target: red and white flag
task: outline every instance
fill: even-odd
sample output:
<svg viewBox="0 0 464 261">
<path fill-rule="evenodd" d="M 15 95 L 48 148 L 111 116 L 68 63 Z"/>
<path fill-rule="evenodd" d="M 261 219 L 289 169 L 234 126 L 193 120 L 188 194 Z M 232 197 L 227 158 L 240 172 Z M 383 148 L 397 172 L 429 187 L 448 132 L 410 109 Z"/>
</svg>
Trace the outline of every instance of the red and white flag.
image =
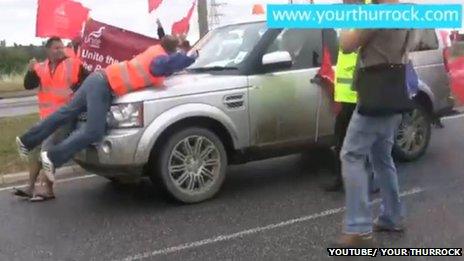
<svg viewBox="0 0 464 261">
<path fill-rule="evenodd" d="M 194 1 L 186 16 L 185 16 L 180 20 L 176 22 L 172 25 L 172 29 L 171 31 L 172 35 L 176 35 L 187 34 L 189 30 L 190 21 L 193 14 L 193 12 L 195 8 L 196 1 Z"/>
<path fill-rule="evenodd" d="M 36 26 L 36 36 L 41 37 L 59 36 L 63 38 L 72 39 L 80 35 L 83 25 L 88 17 L 89 9 L 85 7 L 80 3 L 69 0 L 38 0 L 38 4 Z"/>
<path fill-rule="evenodd" d="M 148 12 L 151 12 L 157 9 L 161 4 L 163 0 L 148 0 Z"/>
</svg>

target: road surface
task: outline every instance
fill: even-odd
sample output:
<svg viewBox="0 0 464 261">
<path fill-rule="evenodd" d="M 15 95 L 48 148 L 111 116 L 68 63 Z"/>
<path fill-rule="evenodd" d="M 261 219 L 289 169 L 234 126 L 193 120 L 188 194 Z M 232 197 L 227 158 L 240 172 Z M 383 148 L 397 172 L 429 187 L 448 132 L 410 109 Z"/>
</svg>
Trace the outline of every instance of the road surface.
<svg viewBox="0 0 464 261">
<path fill-rule="evenodd" d="M 238 166 L 230 166 L 224 187 L 215 199 L 195 205 L 183 205 L 173 201 L 147 181 L 137 185 L 117 188 L 104 178 L 92 176 L 61 182 L 57 188 L 57 200 L 35 205 L 10 196 L 10 188 L 0 188 L 0 260 L 220 260 L 328 260 L 326 247 L 339 234 L 343 215 L 344 194 L 323 192 L 321 186 L 327 179 L 327 157 L 320 154 L 307 156 L 297 155 Z M 387 247 L 463 247 L 464 237 L 464 162 L 463 158 L 464 142 L 463 136 L 464 118 L 458 116 L 444 121 L 445 129 L 434 129 L 433 137 L 427 154 L 417 162 L 398 165 L 402 195 L 408 209 L 407 222 L 407 232 L 403 234 L 375 234 L 380 245 Z M 406 259 L 403 260 L 463 260 L 455 257 Z M 378 212 L 378 203 L 374 203 L 375 214 Z"/>
<path fill-rule="evenodd" d="M 16 98 L 0 99 L 0 117 L 10 117 L 17 116 L 26 115 L 38 112 L 37 100 L 36 96 L 28 96 L 30 97 Z"/>
</svg>

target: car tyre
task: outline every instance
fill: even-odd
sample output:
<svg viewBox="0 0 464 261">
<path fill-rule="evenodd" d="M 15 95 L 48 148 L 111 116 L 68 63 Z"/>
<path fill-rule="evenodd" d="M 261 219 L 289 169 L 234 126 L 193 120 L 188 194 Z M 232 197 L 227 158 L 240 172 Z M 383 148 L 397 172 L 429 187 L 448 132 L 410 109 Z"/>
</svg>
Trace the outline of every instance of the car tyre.
<svg viewBox="0 0 464 261">
<path fill-rule="evenodd" d="M 184 203 L 197 203 L 211 198 L 215 196 L 221 187 L 225 179 L 227 164 L 227 155 L 223 144 L 216 134 L 206 129 L 197 127 L 192 127 L 182 130 L 169 137 L 166 142 L 162 145 L 155 169 L 150 176 L 153 182 L 161 180 L 167 192 L 175 199 Z"/>
<path fill-rule="evenodd" d="M 431 118 L 428 112 L 421 106 L 417 106 L 412 112 L 404 114 L 402 121 L 395 136 L 395 143 L 393 147 L 393 154 L 394 158 L 400 161 L 407 162 L 415 161 L 424 155 L 428 147 L 431 137 Z"/>
</svg>

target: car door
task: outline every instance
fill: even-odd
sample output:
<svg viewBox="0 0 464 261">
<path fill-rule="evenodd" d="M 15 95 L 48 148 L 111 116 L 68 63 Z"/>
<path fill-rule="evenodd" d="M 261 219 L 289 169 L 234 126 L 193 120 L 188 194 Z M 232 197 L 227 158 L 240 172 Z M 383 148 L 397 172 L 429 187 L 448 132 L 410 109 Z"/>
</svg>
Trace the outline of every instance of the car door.
<svg viewBox="0 0 464 261">
<path fill-rule="evenodd" d="M 448 74 L 446 70 L 444 58 L 443 46 L 440 45 L 439 38 L 436 31 L 432 29 L 428 29 L 419 31 L 417 44 L 413 50 L 409 53 L 409 57 L 412 61 L 419 77 L 420 81 L 431 89 L 434 97 L 435 106 L 438 108 L 442 108 L 447 106 L 448 98 L 450 94 Z"/>
<path fill-rule="evenodd" d="M 320 98 L 320 87 L 310 81 L 317 75 L 321 61 L 322 55 L 321 30 L 314 30 L 288 29 L 281 32 L 267 47 L 266 54 L 281 51 L 289 52 L 292 58 L 292 64 L 290 68 L 273 70 L 249 77 L 249 98 L 251 130 L 251 144 L 259 146 L 281 143 L 287 143 L 299 141 L 315 140 L 317 128 L 317 111 Z"/>
<path fill-rule="evenodd" d="M 319 104 L 318 113 L 318 119 L 317 142 L 331 142 L 333 137 L 337 106 L 334 102 L 333 85 L 325 84 L 321 89 L 321 99 Z M 331 64 L 326 64 L 327 68 L 328 67 L 332 66 L 332 70 L 336 71 L 336 66 L 338 58 L 339 44 L 338 40 L 339 32 L 333 29 L 324 29 L 322 33 L 323 37 L 323 47 L 328 49 L 326 55 L 330 55 L 329 59 L 323 61 Z M 335 74 L 332 76 L 335 77 Z"/>
</svg>

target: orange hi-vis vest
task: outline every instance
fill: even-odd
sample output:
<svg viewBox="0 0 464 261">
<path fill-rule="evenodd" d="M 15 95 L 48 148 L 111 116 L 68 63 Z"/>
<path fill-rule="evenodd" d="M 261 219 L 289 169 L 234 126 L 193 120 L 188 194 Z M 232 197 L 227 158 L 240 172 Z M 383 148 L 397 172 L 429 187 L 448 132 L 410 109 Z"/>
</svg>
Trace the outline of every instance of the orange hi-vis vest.
<svg viewBox="0 0 464 261">
<path fill-rule="evenodd" d="M 151 86 L 157 87 L 161 86 L 164 82 L 165 77 L 155 77 L 150 72 L 150 65 L 154 58 L 163 55 L 168 55 L 161 45 L 155 45 L 150 47 L 145 51 L 139 54 L 130 60 L 110 65 L 105 69 L 105 72 L 110 86 L 112 90 L 117 96 L 121 96 L 125 94 L 139 90 Z"/>
<path fill-rule="evenodd" d="M 42 120 L 70 101 L 73 93 L 71 87 L 79 81 L 79 72 L 81 63 L 78 59 L 72 58 L 67 58 L 59 63 L 53 74 L 51 71 L 49 65 L 49 60 L 39 63 L 34 66 L 34 70 L 40 79 L 40 87 L 38 93 L 38 97 L 39 113 Z"/>
</svg>

